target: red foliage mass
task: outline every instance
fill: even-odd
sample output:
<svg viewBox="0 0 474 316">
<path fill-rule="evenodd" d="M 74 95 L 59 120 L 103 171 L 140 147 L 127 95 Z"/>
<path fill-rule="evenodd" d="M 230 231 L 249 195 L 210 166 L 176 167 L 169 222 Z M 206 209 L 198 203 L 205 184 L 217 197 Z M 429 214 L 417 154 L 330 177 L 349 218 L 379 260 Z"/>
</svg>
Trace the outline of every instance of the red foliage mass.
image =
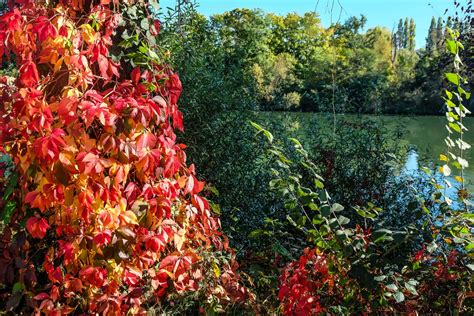
<svg viewBox="0 0 474 316">
<path fill-rule="evenodd" d="M 207 297 L 212 296 L 222 303 L 241 301 L 248 297 L 246 289 L 241 286 L 226 238 L 221 232 L 219 219 L 212 214 L 205 198 L 199 196 L 204 184 L 196 179 L 194 167 L 187 167 L 184 146 L 177 143 L 174 128 L 183 130 L 182 114 L 176 106 L 183 87 L 178 76 L 168 66 L 151 63 L 147 72 L 137 68 L 128 73 L 110 55 L 114 33 L 119 25 L 121 1 L 99 1 L 63 0 L 52 6 L 40 1 L 16 1 L 15 8 L 0 18 L 0 54 L 14 54 L 20 67 L 18 79 L 13 87 L 1 84 L 0 127 L 0 142 L 16 164 L 20 187 L 13 195 L 20 203 L 0 240 L 0 282 L 7 286 L 0 290 L 0 297 L 11 310 L 40 312 L 52 315 L 85 312 L 113 315 L 129 313 L 140 314 L 169 295 L 201 290 Z M 209 255 L 217 251 L 227 253 L 231 260 L 227 263 L 219 263 L 220 273 L 214 273 L 207 267 Z M 25 291 L 13 292 L 12 286 L 19 282 Z M 159 31 L 159 23 L 154 21 L 150 23 L 155 34 Z M 154 90 L 147 89 L 151 85 L 158 87 Z M 26 230 L 21 224 L 26 220 Z"/>
</svg>

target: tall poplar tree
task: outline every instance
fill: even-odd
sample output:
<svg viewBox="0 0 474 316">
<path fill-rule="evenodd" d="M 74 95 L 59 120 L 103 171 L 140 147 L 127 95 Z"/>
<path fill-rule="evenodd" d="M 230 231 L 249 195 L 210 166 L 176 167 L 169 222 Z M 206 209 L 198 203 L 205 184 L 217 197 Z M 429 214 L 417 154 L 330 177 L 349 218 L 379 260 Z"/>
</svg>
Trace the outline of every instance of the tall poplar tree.
<svg viewBox="0 0 474 316">
<path fill-rule="evenodd" d="M 396 34 L 396 44 L 399 49 L 403 48 L 403 36 L 404 32 L 403 25 L 403 20 L 400 18 L 398 25 L 397 31 Z"/>
<path fill-rule="evenodd" d="M 413 18 L 410 19 L 409 32 L 408 49 L 412 51 L 414 51 L 416 46 L 415 38 L 416 36 L 416 27 L 415 22 Z"/>
<path fill-rule="evenodd" d="M 436 37 L 437 41 L 436 42 L 436 46 L 439 51 L 443 49 L 444 35 L 444 23 L 442 17 L 439 17 L 437 22 L 436 31 Z"/>
<path fill-rule="evenodd" d="M 406 17 L 404 22 L 403 31 L 403 48 L 408 48 L 409 36 L 409 22 L 408 17 Z"/>
<path fill-rule="evenodd" d="M 426 47 L 427 51 L 431 53 L 437 50 L 436 43 L 437 43 L 436 20 L 434 16 L 433 16 L 431 20 L 431 22 L 430 27 L 428 32 L 428 36 L 426 40 Z"/>
</svg>

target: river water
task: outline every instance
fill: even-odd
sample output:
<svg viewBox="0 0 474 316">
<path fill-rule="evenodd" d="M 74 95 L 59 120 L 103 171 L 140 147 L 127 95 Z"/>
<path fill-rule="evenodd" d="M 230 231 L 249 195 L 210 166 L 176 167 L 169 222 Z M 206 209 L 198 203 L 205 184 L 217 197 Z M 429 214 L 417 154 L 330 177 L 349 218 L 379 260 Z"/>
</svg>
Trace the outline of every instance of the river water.
<svg viewBox="0 0 474 316">
<path fill-rule="evenodd" d="M 398 132 L 402 135 L 399 141 L 407 145 L 410 149 L 406 155 L 402 158 L 405 162 L 405 170 L 409 172 L 414 171 L 423 166 L 430 167 L 440 163 L 439 158 L 440 154 L 445 154 L 447 147 L 444 140 L 448 134 L 446 127 L 446 118 L 442 116 L 416 116 L 412 117 L 402 116 L 384 116 L 364 115 L 360 116 L 352 115 L 336 115 L 336 129 L 338 120 L 375 120 L 381 123 L 388 131 Z M 333 115 L 306 113 L 282 112 L 266 112 L 263 119 L 270 119 L 274 120 L 276 116 L 280 122 L 286 126 L 291 137 L 296 137 L 303 141 L 311 137 L 312 133 L 317 133 L 319 128 L 326 125 L 326 128 L 332 128 Z M 472 193 L 474 189 L 474 157 L 473 148 L 464 151 L 464 157 L 469 163 L 469 167 L 464 170 L 464 177 L 468 188 Z M 468 131 L 463 135 L 464 141 L 474 146 L 474 117 L 469 117 L 464 119 L 463 124 L 467 127 Z M 453 139 L 459 135 L 453 135 Z M 453 178 L 451 182 L 455 183 Z"/>
<path fill-rule="evenodd" d="M 443 117 L 423 116 L 415 117 L 405 117 L 387 116 L 378 118 L 388 129 L 393 129 L 402 126 L 406 127 L 406 132 L 401 138 L 409 144 L 410 144 L 412 149 L 405 158 L 407 170 L 415 170 L 422 166 L 440 163 L 439 158 L 440 154 L 445 154 L 447 147 L 443 139 L 449 134 L 445 126 L 447 120 Z M 464 170 L 464 177 L 468 188 L 474 189 L 474 162 L 473 149 L 471 148 L 464 151 L 463 156 L 469 163 L 469 167 Z M 470 117 L 464 119 L 463 124 L 467 127 L 468 131 L 464 133 L 463 140 L 474 147 L 474 118 Z M 453 135 L 452 140 L 459 135 Z"/>
</svg>

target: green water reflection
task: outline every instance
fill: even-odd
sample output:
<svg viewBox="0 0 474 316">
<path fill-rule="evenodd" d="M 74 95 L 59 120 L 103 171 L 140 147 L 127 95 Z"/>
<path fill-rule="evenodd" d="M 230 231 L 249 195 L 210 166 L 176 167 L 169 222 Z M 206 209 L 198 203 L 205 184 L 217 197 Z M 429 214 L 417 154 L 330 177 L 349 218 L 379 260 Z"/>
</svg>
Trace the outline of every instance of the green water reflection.
<svg viewBox="0 0 474 316">
<path fill-rule="evenodd" d="M 444 140 L 448 133 L 445 127 L 446 121 L 445 117 L 425 116 L 408 117 L 406 116 L 381 116 L 365 115 L 361 116 L 351 115 L 336 115 L 336 129 L 340 120 L 375 120 L 379 122 L 389 131 L 400 133 L 402 135 L 399 141 L 408 145 L 413 150 L 404 157 L 401 158 L 405 160 L 407 169 L 412 170 L 420 166 L 427 166 L 439 163 L 439 155 L 446 152 L 446 146 Z M 306 113 L 282 112 L 271 112 L 261 113 L 255 113 L 257 121 L 261 120 L 266 121 L 277 121 L 284 126 L 288 136 L 300 138 L 303 142 L 311 144 L 312 136 L 316 133 L 332 131 L 333 125 L 333 116 L 324 114 Z M 464 151 L 465 159 L 469 161 L 469 167 L 465 169 L 464 174 L 468 188 L 474 189 L 474 173 L 473 148 Z M 464 141 L 474 146 L 474 118 L 470 117 L 464 119 L 464 124 L 468 129 L 464 136 Z M 459 135 L 453 135 L 453 139 Z"/>
</svg>

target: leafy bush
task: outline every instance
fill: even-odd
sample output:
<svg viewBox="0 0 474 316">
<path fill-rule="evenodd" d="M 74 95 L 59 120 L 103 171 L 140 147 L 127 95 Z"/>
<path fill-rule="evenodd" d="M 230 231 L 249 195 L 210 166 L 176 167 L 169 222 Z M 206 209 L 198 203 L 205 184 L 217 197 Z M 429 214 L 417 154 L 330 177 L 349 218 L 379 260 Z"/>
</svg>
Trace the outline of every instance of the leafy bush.
<svg viewBox="0 0 474 316">
<path fill-rule="evenodd" d="M 273 136 L 261 127 L 254 124 L 259 133 L 265 134 L 271 144 L 268 151 L 276 165 L 271 185 L 284 200 L 283 212 L 287 214 L 288 223 L 279 226 L 279 230 L 288 231 L 291 226 L 300 230 L 300 247 L 311 246 L 297 262 L 289 263 L 283 270 L 280 280 L 279 299 L 287 315 L 323 312 L 348 314 L 366 312 L 411 312 L 415 311 L 427 313 L 442 312 L 455 308 L 460 312 L 472 312 L 472 302 L 463 300 L 470 298 L 471 286 L 471 274 L 470 255 L 472 248 L 467 244 L 462 250 L 451 240 L 458 238 L 458 243 L 462 243 L 461 238 L 472 241 L 472 224 L 465 220 L 466 214 L 433 225 L 434 218 L 440 218 L 433 212 L 423 226 L 392 227 L 381 221 L 380 216 L 383 210 L 370 203 L 363 207 L 355 207 L 355 213 L 362 219 L 361 224 L 351 225 L 351 220 L 343 215 L 344 207 L 337 203 L 333 203 L 324 187 L 322 178 L 317 174 L 315 166 L 299 142 L 293 138 L 294 147 L 300 156 L 300 160 L 288 159 L 285 151 L 273 143 Z M 256 231 L 253 235 L 273 238 L 279 232 L 267 228 Z M 415 253 L 405 244 L 421 236 L 427 237 L 417 244 L 421 250 Z M 279 255 L 290 257 L 286 252 L 274 247 L 271 249 Z M 431 290 L 428 285 L 437 277 L 438 288 Z M 424 200 L 418 202 L 428 211 Z M 455 232 L 447 227 L 458 227 Z M 445 293 L 436 299 L 438 293 Z M 456 237 L 459 232 L 464 237 Z M 453 213 L 460 212 L 453 209 Z"/>
<path fill-rule="evenodd" d="M 215 204 L 214 211 L 220 213 L 223 227 L 235 247 L 241 249 L 250 245 L 252 241 L 247 238 L 248 233 L 260 226 L 264 214 L 268 212 L 272 203 L 272 195 L 267 185 L 271 178 L 267 162 L 259 158 L 263 152 L 263 146 L 254 144 L 254 132 L 245 122 L 254 118 L 252 93 L 242 82 L 246 76 L 242 63 L 247 63 L 247 59 L 235 53 L 230 61 L 224 52 L 215 43 L 221 40 L 214 28 L 214 23 L 224 23 L 220 21 L 210 21 L 190 9 L 183 12 L 180 22 L 172 19 L 163 27 L 164 31 L 159 43 L 172 51 L 170 61 L 178 72 L 185 88 L 181 101 L 186 124 L 186 133 L 178 134 L 178 138 L 188 145 L 187 152 L 190 161 L 196 165 L 204 179 L 215 188 L 212 199 Z M 243 54 L 247 54 L 242 46 L 238 51 Z M 251 36 L 248 41 L 254 41 Z M 230 15 L 225 18 L 231 19 Z"/>
<path fill-rule="evenodd" d="M 335 130 L 329 128 L 317 134 L 311 142 L 310 154 L 318 167 L 318 171 L 326 181 L 326 186 L 336 200 L 343 205 L 348 206 L 362 205 L 369 200 L 382 202 L 385 192 L 389 190 L 387 183 L 393 175 L 393 169 L 389 162 L 393 159 L 393 155 L 402 155 L 407 151 L 399 141 L 401 136 L 387 130 L 378 123 L 370 119 L 364 118 L 358 118 L 351 120 L 337 118 Z"/>
<path fill-rule="evenodd" d="M 289 159 L 288 152 L 274 143 L 273 135 L 257 124 L 252 123 L 258 132 L 266 137 L 269 144 L 268 153 L 276 166 L 273 172 L 275 177 L 270 183 L 271 187 L 279 192 L 284 201 L 284 211 L 287 215 L 288 223 L 300 230 L 303 236 L 301 245 L 311 245 L 297 261 L 290 262 L 283 270 L 280 280 L 279 297 L 284 313 L 288 315 L 326 312 L 348 314 L 367 312 L 372 313 L 470 313 L 474 312 L 474 297 L 472 293 L 472 254 L 474 250 L 472 219 L 472 205 L 465 185 L 463 172 L 469 163 L 463 158 L 464 150 L 471 148 L 463 140 L 463 118 L 471 112 L 462 104 L 470 99 L 470 93 L 465 90 L 466 79 L 459 74 L 462 44 L 458 41 L 459 33 L 448 29 L 451 39 L 446 42 L 447 49 L 454 58 L 454 72 L 444 74 L 453 88 L 445 90 L 445 99 L 448 135 L 446 139 L 447 151 L 439 157 L 443 164 L 440 168 L 443 184 L 438 183 L 437 177 L 426 170 L 431 179 L 431 195 L 428 200 L 422 195 L 415 194 L 416 200 L 397 200 L 398 205 L 409 204 L 406 208 L 413 210 L 419 208 L 425 216 L 417 218 L 419 225 L 400 226 L 396 220 L 386 221 L 380 215 L 384 210 L 369 201 L 365 207 L 358 203 L 353 207 L 356 214 L 363 220 L 355 220 L 355 228 L 342 205 L 332 202 L 315 165 L 298 140 L 291 139 L 299 159 Z M 460 185 L 454 185 L 457 191 L 456 204 L 446 192 L 446 188 L 454 186 L 448 177 L 453 175 L 451 167 L 460 171 L 454 178 Z M 253 234 L 275 238 L 276 232 L 267 228 L 258 230 Z M 286 224 L 279 224 L 277 229 L 286 231 Z M 286 255 L 277 248 L 271 250 L 279 254 Z M 274 221 L 268 220 L 272 225 L 275 229 Z M 419 250 L 414 252 L 413 245 Z"/>
</svg>

